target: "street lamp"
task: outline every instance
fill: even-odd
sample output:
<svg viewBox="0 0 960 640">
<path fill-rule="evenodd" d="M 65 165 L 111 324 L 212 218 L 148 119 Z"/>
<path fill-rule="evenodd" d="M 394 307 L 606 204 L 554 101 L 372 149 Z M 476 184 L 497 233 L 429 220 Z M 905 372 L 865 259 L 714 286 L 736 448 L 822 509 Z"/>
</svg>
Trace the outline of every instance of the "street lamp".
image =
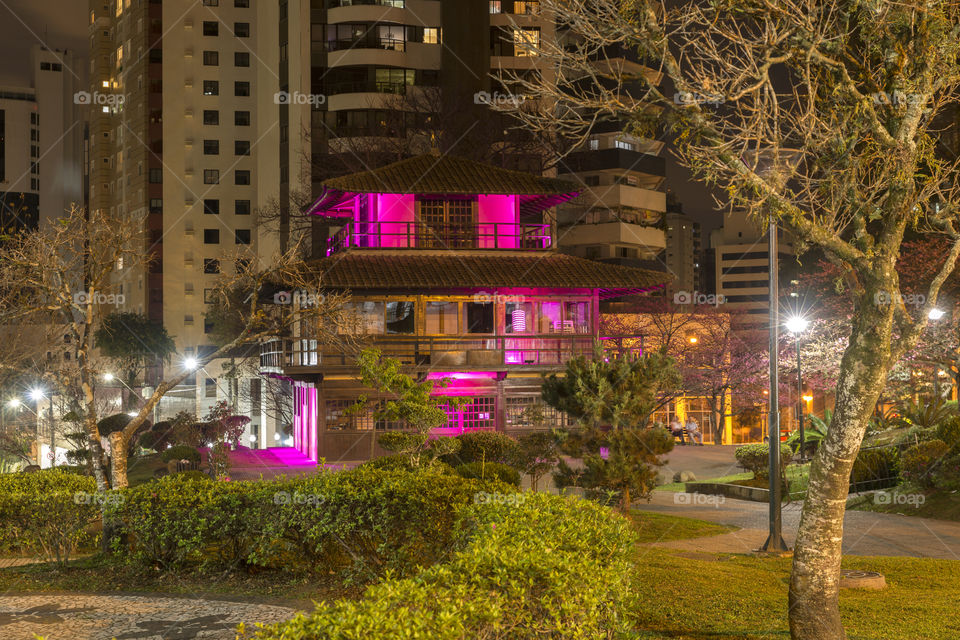
<svg viewBox="0 0 960 640">
<path fill-rule="evenodd" d="M 192 357 L 188 357 L 184 359 L 183 364 L 184 369 L 191 371 L 193 371 L 197 369 L 199 365 L 198 361 Z"/>
<path fill-rule="evenodd" d="M 790 317 L 785 324 L 788 331 L 794 335 L 797 361 L 798 391 L 798 400 L 797 404 L 798 412 L 799 438 L 799 449 L 800 459 L 803 460 L 805 456 L 805 437 L 803 403 L 803 390 L 801 366 L 801 346 L 800 339 L 802 332 L 806 330 L 809 326 L 809 321 L 803 317 L 798 315 Z"/>
<path fill-rule="evenodd" d="M 933 308 L 928 313 L 928 319 L 934 322 L 940 320 L 945 316 L 946 312 L 941 309 Z M 940 369 L 938 368 L 934 377 L 934 395 L 938 400 L 940 397 L 940 390 L 939 385 Z"/>
</svg>

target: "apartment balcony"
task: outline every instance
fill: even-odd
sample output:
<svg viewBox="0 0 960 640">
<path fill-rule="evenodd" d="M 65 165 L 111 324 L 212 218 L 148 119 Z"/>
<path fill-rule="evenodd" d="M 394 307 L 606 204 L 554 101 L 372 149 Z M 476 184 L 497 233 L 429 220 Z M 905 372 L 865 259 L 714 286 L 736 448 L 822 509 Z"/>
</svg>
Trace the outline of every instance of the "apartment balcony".
<svg viewBox="0 0 960 640">
<path fill-rule="evenodd" d="M 350 249 L 411 249 L 502 250 L 542 251 L 551 248 L 553 243 L 550 224 L 508 223 L 485 222 L 472 224 L 450 223 L 399 222 L 383 221 L 379 222 L 350 222 L 328 240 L 327 252 L 328 256 Z"/>
<path fill-rule="evenodd" d="M 550 370 L 562 366 L 571 358 L 593 353 L 594 336 L 590 333 L 574 333 L 578 328 L 571 323 L 569 334 L 506 336 L 381 336 L 371 337 L 366 345 L 380 349 L 385 356 L 395 358 L 406 366 L 428 368 L 432 371 L 462 371 L 466 368 L 477 371 L 505 370 L 522 368 Z M 346 351 L 318 345 L 316 340 L 275 340 L 261 344 L 260 372 L 264 374 L 298 375 L 332 371 L 352 371 L 356 369 L 357 350 Z M 586 327 L 578 327 L 587 332 Z"/>
<path fill-rule="evenodd" d="M 564 160 L 559 173 L 579 173 L 612 169 L 620 169 L 638 172 L 657 177 L 666 177 L 665 158 L 639 151 L 617 148 L 578 151 L 571 154 Z"/>
<path fill-rule="evenodd" d="M 613 221 L 595 224 L 580 224 L 558 230 L 558 243 L 562 246 L 605 245 L 627 245 L 640 247 L 644 249 L 644 255 L 658 253 L 666 248 L 666 240 L 664 232 L 659 228 L 624 222 Z"/>
</svg>

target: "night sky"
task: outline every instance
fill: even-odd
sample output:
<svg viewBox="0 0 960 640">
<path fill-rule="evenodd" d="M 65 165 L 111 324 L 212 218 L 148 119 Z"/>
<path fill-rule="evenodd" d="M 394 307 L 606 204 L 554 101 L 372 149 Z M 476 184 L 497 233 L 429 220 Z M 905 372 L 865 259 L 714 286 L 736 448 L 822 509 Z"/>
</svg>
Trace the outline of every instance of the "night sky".
<svg viewBox="0 0 960 640">
<path fill-rule="evenodd" d="M 88 44 L 87 19 L 89 3 L 85 0 L 0 0 L 0 85 L 27 86 L 30 82 L 30 73 L 28 65 L 30 46 L 38 42 L 52 48 L 71 49 L 82 55 L 86 55 Z M 708 190 L 701 185 L 690 181 L 688 173 L 675 162 L 668 149 L 667 154 L 667 165 L 668 187 L 677 194 L 685 213 L 703 224 L 705 241 L 709 234 L 709 229 L 720 226 L 721 213 L 713 210 L 713 204 Z"/>
</svg>

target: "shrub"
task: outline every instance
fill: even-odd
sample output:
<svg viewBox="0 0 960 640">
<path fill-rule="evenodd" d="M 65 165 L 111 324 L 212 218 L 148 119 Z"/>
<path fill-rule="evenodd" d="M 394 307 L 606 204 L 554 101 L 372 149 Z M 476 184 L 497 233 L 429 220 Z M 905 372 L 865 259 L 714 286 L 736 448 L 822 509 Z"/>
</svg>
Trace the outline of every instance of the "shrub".
<svg viewBox="0 0 960 640">
<path fill-rule="evenodd" d="M 459 452 L 444 457 L 445 461 L 453 465 L 464 464 L 479 462 L 496 463 L 513 466 L 517 465 L 520 459 L 520 448 L 518 442 L 505 434 L 494 431 L 474 431 L 462 434 L 456 438 L 460 443 Z"/>
<path fill-rule="evenodd" d="M 629 596 L 635 537 L 628 521 L 591 502 L 540 493 L 524 493 L 520 501 L 493 501 L 465 508 L 457 538 L 459 551 L 446 563 L 431 567 L 408 579 L 388 579 L 368 589 L 363 600 L 320 604 L 312 614 L 267 627 L 254 634 L 260 640 L 293 640 L 347 638 L 425 638 L 448 639 L 475 638 L 508 638 L 520 640 L 547 638 L 588 639 L 618 637 L 628 632 L 631 623 L 623 613 Z"/>
<path fill-rule="evenodd" d="M 474 462 L 458 465 L 455 469 L 456 473 L 464 478 L 481 479 L 497 479 L 508 484 L 519 487 L 521 479 L 519 471 L 514 468 L 507 465 L 493 462 L 486 463 Z"/>
<path fill-rule="evenodd" d="M 936 429 L 937 439 L 941 440 L 947 444 L 952 450 L 957 451 L 960 447 L 960 416 L 955 416 L 941 422 Z"/>
<path fill-rule="evenodd" d="M 176 460 L 187 460 L 191 462 L 199 463 L 201 459 L 199 451 L 192 447 L 184 445 L 177 445 L 164 450 L 161 454 L 161 459 L 164 463 Z"/>
<path fill-rule="evenodd" d="M 930 440 L 911 447 L 902 454 L 901 463 L 902 474 L 905 480 L 922 487 L 934 487 L 934 472 L 940 463 L 947 455 L 949 451 L 949 446 L 941 440 Z"/>
<path fill-rule="evenodd" d="M 434 461 L 429 467 L 414 467 L 409 458 L 406 456 L 396 454 L 373 459 L 362 464 L 361 466 L 389 471 L 405 471 L 409 472 L 426 471 L 430 471 L 448 474 L 454 474 L 455 472 L 451 466 L 439 460 Z"/>
<path fill-rule="evenodd" d="M 854 463 L 851 474 L 851 489 L 859 491 L 879 489 L 894 486 L 899 483 L 899 473 L 900 459 L 899 450 L 895 447 L 861 448 Z"/>
<path fill-rule="evenodd" d="M 960 455 L 952 455 L 941 462 L 934 473 L 934 484 L 939 490 L 954 492 L 960 489 Z"/>
<path fill-rule="evenodd" d="M 753 473 L 756 478 L 760 479 L 769 477 L 769 460 L 770 452 L 768 443 L 739 446 L 735 452 L 735 457 L 740 467 Z M 787 444 L 781 444 L 780 457 L 781 473 L 783 473 L 792 459 L 793 452 Z"/>
<path fill-rule="evenodd" d="M 48 561 L 66 562 L 79 546 L 95 543 L 96 536 L 89 531 L 89 527 L 99 516 L 102 499 L 112 500 L 116 493 L 97 494 L 94 478 L 57 468 L 32 473 L 0 474 L 0 551 L 39 555 Z"/>
<path fill-rule="evenodd" d="M 194 469 L 181 472 L 177 474 L 181 479 L 186 479 L 196 481 L 212 481 L 212 478 L 206 473 L 202 471 Z"/>
<path fill-rule="evenodd" d="M 540 478 L 555 469 L 559 461 L 559 444 L 557 436 L 551 432 L 535 432 L 519 437 L 518 441 L 521 457 L 520 472 L 530 476 L 533 490 L 537 491 Z"/>
</svg>

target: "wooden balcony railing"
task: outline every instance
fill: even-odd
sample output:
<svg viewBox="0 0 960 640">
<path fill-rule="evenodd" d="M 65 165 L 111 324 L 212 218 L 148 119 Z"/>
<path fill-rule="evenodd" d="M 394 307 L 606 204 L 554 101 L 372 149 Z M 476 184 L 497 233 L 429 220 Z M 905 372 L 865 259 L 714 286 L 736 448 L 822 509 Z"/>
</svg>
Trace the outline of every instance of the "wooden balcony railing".
<svg viewBox="0 0 960 640">
<path fill-rule="evenodd" d="M 549 335 L 450 337 L 425 336 L 419 337 L 378 336 L 371 339 L 369 345 L 379 348 L 385 356 L 396 358 L 406 365 L 441 370 L 472 370 L 481 371 L 506 367 L 546 367 L 563 365 L 572 357 L 592 353 L 594 337 L 589 334 Z M 277 340 L 261 344 L 260 368 L 263 373 L 288 373 L 292 371 L 308 369 L 355 369 L 357 354 L 355 350 L 345 351 L 319 345 L 313 340 Z"/>
<path fill-rule="evenodd" d="M 550 224 L 508 223 L 473 223 L 469 224 L 379 221 L 381 222 L 350 222 L 328 240 L 327 256 L 349 248 L 370 249 L 480 249 L 503 250 L 547 250 L 553 245 Z"/>
</svg>

